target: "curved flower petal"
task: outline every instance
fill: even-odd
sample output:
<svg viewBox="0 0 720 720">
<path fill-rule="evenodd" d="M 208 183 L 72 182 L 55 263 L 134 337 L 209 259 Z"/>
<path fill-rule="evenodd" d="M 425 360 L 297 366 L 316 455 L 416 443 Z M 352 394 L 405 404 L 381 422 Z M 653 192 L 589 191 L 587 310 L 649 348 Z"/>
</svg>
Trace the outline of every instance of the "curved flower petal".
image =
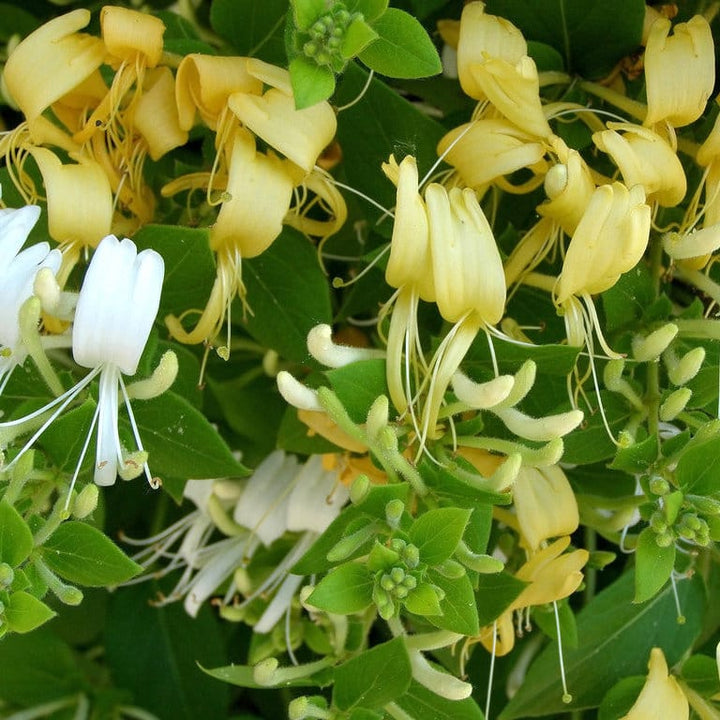
<svg viewBox="0 0 720 720">
<path fill-rule="evenodd" d="M 154 16 L 124 7 L 106 5 L 100 12 L 100 21 L 103 39 L 110 54 L 119 60 L 126 63 L 141 63 L 144 67 L 154 68 L 160 60 L 163 49 L 163 37 L 165 26 L 162 20 Z"/>
<path fill-rule="evenodd" d="M 106 363 L 115 365 L 126 375 L 134 375 L 158 310 L 164 273 L 163 258 L 154 250 L 144 250 L 138 254 L 135 244 L 128 239 L 119 240 L 110 234 L 98 245 L 87 271 L 78 299 L 73 330 L 73 355 L 76 362 L 83 367 L 94 368 Z"/>
</svg>

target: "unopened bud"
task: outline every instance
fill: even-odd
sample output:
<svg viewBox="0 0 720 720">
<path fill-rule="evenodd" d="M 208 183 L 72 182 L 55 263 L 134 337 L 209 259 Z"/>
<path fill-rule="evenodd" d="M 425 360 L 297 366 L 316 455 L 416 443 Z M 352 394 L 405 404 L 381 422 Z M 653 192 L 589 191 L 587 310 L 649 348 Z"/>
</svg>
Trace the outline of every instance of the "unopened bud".
<svg viewBox="0 0 720 720">
<path fill-rule="evenodd" d="M 578 409 L 559 414 L 536 418 L 531 417 L 514 408 L 504 408 L 492 410 L 512 432 L 520 437 L 535 441 L 547 441 L 564 436 L 576 428 L 583 421 L 584 413 Z"/>
<path fill-rule="evenodd" d="M 277 375 L 276 380 L 280 394 L 291 405 L 297 408 L 310 411 L 323 412 L 323 408 L 318 399 L 317 393 L 304 385 L 297 380 L 287 371 L 280 371 Z"/>
<path fill-rule="evenodd" d="M 356 505 L 361 504 L 367 497 L 370 491 L 372 484 L 366 474 L 359 474 L 353 481 L 350 487 L 349 493 L 350 501 Z"/>
<path fill-rule="evenodd" d="M 655 541 L 658 546 L 664 548 L 670 547 L 675 541 L 675 536 L 671 530 L 668 530 L 663 533 L 655 535 Z"/>
<path fill-rule="evenodd" d="M 81 604 L 84 596 L 81 590 L 73 586 L 65 585 L 51 588 L 60 601 L 69 606 L 77 606 Z"/>
<path fill-rule="evenodd" d="M 169 389 L 175 381 L 178 371 L 178 362 L 176 354 L 172 350 L 168 350 L 162 356 L 156 368 L 150 377 L 133 383 L 126 387 L 129 399 L 138 399 L 145 400 L 157 397 Z"/>
<path fill-rule="evenodd" d="M 632 345 L 633 357 L 640 362 L 647 362 L 657 360 L 659 357 L 667 348 L 676 336 L 678 332 L 678 326 L 673 323 L 668 323 L 643 338 L 639 336 L 633 338 Z"/>
<path fill-rule="evenodd" d="M 454 375 L 452 381 L 454 393 L 460 401 L 473 408 L 480 409 L 488 409 L 494 407 L 507 399 L 515 383 L 514 377 L 509 375 L 503 375 L 484 383 L 476 383 L 459 370 Z"/>
<path fill-rule="evenodd" d="M 394 499 L 387 503 L 385 507 L 385 512 L 386 520 L 389 526 L 394 529 L 398 529 L 405 508 L 404 503 L 398 499 Z"/>
<path fill-rule="evenodd" d="M 379 395 L 372 404 L 368 412 L 366 422 L 366 430 L 370 443 L 379 434 L 382 429 L 388 425 L 389 419 L 389 405 L 388 398 L 384 395 Z"/>
<path fill-rule="evenodd" d="M 501 405 L 503 408 L 515 406 L 526 396 L 532 387 L 535 381 L 537 367 L 534 361 L 528 359 L 514 375 L 514 381 L 512 389 Z"/>
<path fill-rule="evenodd" d="M 687 495 L 685 499 L 693 508 L 704 515 L 708 515 L 713 516 L 720 515 L 720 501 L 711 497 L 692 495 Z"/>
<path fill-rule="evenodd" d="M 707 353 L 703 347 L 695 347 L 679 359 L 675 355 L 670 349 L 662 355 L 667 368 L 669 380 L 676 386 L 684 385 L 697 375 L 703 364 Z"/>
<path fill-rule="evenodd" d="M 664 422 L 669 422 L 675 419 L 684 410 L 692 395 L 692 389 L 685 387 L 681 387 L 670 394 L 661 405 L 659 411 L 659 419 Z"/>
<path fill-rule="evenodd" d="M 307 346 L 310 353 L 319 363 L 331 368 L 339 368 L 354 362 L 377 358 L 383 358 L 386 354 L 382 350 L 349 346 L 334 343 L 332 339 L 332 328 L 326 324 L 319 324 L 310 330 L 307 337 Z"/>
<path fill-rule="evenodd" d="M 14 571 L 12 567 L 8 564 L 3 562 L 4 563 L 0 563 L 0 589 L 6 589 L 13 583 L 14 579 Z"/>
<path fill-rule="evenodd" d="M 278 659 L 271 657 L 257 663 L 253 668 L 253 679 L 257 684 L 265 687 L 269 687 L 275 684 L 275 677 L 279 664 Z"/>
<path fill-rule="evenodd" d="M 75 499 L 72 512 L 73 516 L 78 519 L 83 519 L 92 513 L 97 507 L 99 495 L 99 488 L 93 483 L 85 486 Z"/>
<path fill-rule="evenodd" d="M 603 372 L 603 377 L 604 383 L 607 389 L 616 392 L 622 380 L 622 375 L 624 371 L 625 363 L 625 359 L 612 359 L 606 363 Z"/>
<path fill-rule="evenodd" d="M 653 475 L 648 482 L 648 487 L 653 494 L 659 496 L 665 496 L 670 490 L 670 484 L 665 478 L 659 475 Z"/>
</svg>

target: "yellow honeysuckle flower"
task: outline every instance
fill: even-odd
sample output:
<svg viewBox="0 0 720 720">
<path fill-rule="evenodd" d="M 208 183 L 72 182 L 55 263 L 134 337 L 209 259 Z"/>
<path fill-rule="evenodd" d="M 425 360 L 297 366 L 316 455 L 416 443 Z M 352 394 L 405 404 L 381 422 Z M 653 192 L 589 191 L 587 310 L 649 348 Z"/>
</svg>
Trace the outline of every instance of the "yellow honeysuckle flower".
<svg viewBox="0 0 720 720">
<path fill-rule="evenodd" d="M 29 35 L 16 47 L 6 62 L 3 75 L 7 89 L 30 125 L 54 102 L 74 89 L 93 73 L 102 63 L 106 54 L 104 43 L 99 39 L 77 32 L 90 22 L 91 13 L 84 9 L 78 9 L 47 22 Z"/>
<path fill-rule="evenodd" d="M 81 247 L 94 248 L 110 232 L 113 215 L 113 197 L 106 173 L 97 163 L 89 159 L 81 158 L 74 164 L 64 163 L 48 148 L 34 148 L 30 151 L 42 174 L 47 199 L 49 231 L 52 238 L 69 251 L 63 261 L 64 272 L 68 272 L 77 258 Z"/>
<path fill-rule="evenodd" d="M 84 127 L 88 114 L 99 105 L 108 93 L 108 89 L 100 71 L 96 70 L 78 85 L 51 105 L 52 112 L 55 116 L 67 129 L 71 133 L 77 133 Z"/>
<path fill-rule="evenodd" d="M 240 128 L 235 133 L 230 159 L 226 196 L 215 224 L 211 229 L 210 246 L 217 256 L 217 277 L 205 309 L 192 331 L 186 331 L 175 316 L 166 317 L 165 322 L 172 335 L 181 342 L 193 344 L 213 339 L 218 332 L 236 294 L 244 295 L 240 271 L 242 258 L 256 257 L 265 250 L 281 232 L 283 219 L 290 205 L 293 184 L 282 160 L 273 155 L 257 152 L 252 134 L 247 130 Z"/>
<path fill-rule="evenodd" d="M 461 18 L 459 37 L 457 42 L 458 56 L 458 74 L 461 85 L 465 93 L 476 100 L 483 100 L 487 98 L 484 88 L 477 80 L 471 68 L 494 58 L 502 60 L 514 66 L 527 54 L 527 44 L 521 32 L 509 21 L 503 18 L 485 13 L 485 6 L 483 2 L 476 1 L 465 4 Z"/>
<path fill-rule="evenodd" d="M 160 61 L 163 49 L 163 35 L 166 27 L 160 19 L 149 14 L 118 6 L 104 6 L 100 13 L 100 20 L 102 37 L 109 53 L 121 63 L 138 64 L 148 68 L 154 68 Z"/>
<path fill-rule="evenodd" d="M 147 145 L 149 155 L 155 161 L 171 150 L 185 144 L 188 139 L 188 132 L 180 127 L 177 107 L 175 101 L 175 80 L 169 68 L 159 67 L 147 73 L 145 90 L 133 107 L 132 116 L 132 126 L 142 137 Z"/>
<path fill-rule="evenodd" d="M 437 151 L 450 165 L 454 166 L 465 185 L 477 190 L 501 177 L 527 166 L 538 178 L 538 184 L 547 170 L 547 163 L 544 159 L 545 147 L 507 120 L 499 119 L 481 119 L 458 127 L 446 134 L 438 144 Z M 523 186 L 523 191 L 527 191 L 527 182 Z"/>
<path fill-rule="evenodd" d="M 512 624 L 513 612 L 539 605 L 555 602 L 567 597 L 577 590 L 583 580 L 582 570 L 590 556 L 586 550 L 580 549 L 565 553 L 571 538 L 564 536 L 533 555 L 514 575 L 528 584 L 508 609 L 497 619 L 495 629 L 492 624 L 482 629 L 478 639 L 488 651 L 493 651 L 493 637 L 495 637 L 494 651 L 497 656 L 507 655 L 514 647 L 515 635 Z"/>
<path fill-rule="evenodd" d="M 595 185 L 589 168 L 580 154 L 574 150 L 567 150 L 565 159 L 551 168 L 545 176 L 544 187 L 548 199 L 536 207 L 537 211 L 541 216 L 551 218 L 558 223 L 564 232 L 572 236 L 586 210 L 595 189 Z"/>
<path fill-rule="evenodd" d="M 515 65 L 503 59 L 493 58 L 484 62 L 469 65 L 468 70 L 489 101 L 501 114 L 528 134 L 543 139 L 550 139 L 553 135 L 542 108 L 539 92 L 539 80 L 535 62 L 528 56 L 523 56 Z"/>
<path fill-rule="evenodd" d="M 689 705 L 686 697 L 675 678 L 669 675 L 666 659 L 660 648 L 652 648 L 650 655 L 647 680 L 636 701 L 630 710 L 621 720 L 663 720 L 672 718 L 674 720 L 687 720 L 689 716 Z"/>
<path fill-rule="evenodd" d="M 178 67 L 176 81 L 176 99 L 178 110 L 180 127 L 184 130 L 190 130 L 195 123 L 196 112 L 209 128 L 217 131 L 221 124 L 221 120 L 227 108 L 227 102 L 230 95 L 239 92 L 259 95 L 262 91 L 262 80 L 251 74 L 248 68 L 250 59 L 243 57 L 220 57 L 194 53 L 185 56 Z"/>
<path fill-rule="evenodd" d="M 644 124 L 649 126 L 659 122 L 666 121 L 676 128 L 690 124 L 700 117 L 713 90 L 715 79 L 715 56 L 713 39 L 708 21 L 699 14 L 686 23 L 679 23 L 673 29 L 673 35 L 669 36 L 671 21 L 661 16 L 652 25 L 648 36 L 644 58 L 648 111 Z"/>
<path fill-rule="evenodd" d="M 608 122 L 608 130 L 594 133 L 592 137 L 593 141 L 598 148 L 610 155 L 620 171 L 627 186 L 642 185 L 647 196 L 648 202 L 655 202 L 664 207 L 671 207 L 677 205 L 685 195 L 687 187 L 685 173 L 675 151 L 663 137 L 648 128 L 628 123 L 620 123 Z"/>
<path fill-rule="evenodd" d="M 385 174 L 397 187 L 397 202 L 390 251 L 385 276 L 389 285 L 399 289 L 405 286 L 414 286 L 417 290 L 419 297 L 427 301 L 433 301 L 435 297 L 432 262 L 430 252 L 429 226 L 426 206 L 419 193 L 419 180 L 416 159 L 412 156 L 406 156 L 399 165 L 392 154 L 388 163 L 383 164 L 382 169 Z"/>
<path fill-rule="evenodd" d="M 609 185 L 603 185 L 595 189 L 569 245 L 558 281 L 556 295 L 556 304 L 562 304 L 573 295 L 594 294 L 602 292 L 613 286 L 620 276 L 634 267 L 643 255 L 648 241 L 652 211 L 645 201 L 645 192 L 642 185 L 636 185 L 629 190 L 622 183 L 616 182 Z"/>
<path fill-rule="evenodd" d="M 261 96 L 244 93 L 235 93 L 228 98 L 228 107 L 244 126 L 248 128 L 270 146 L 298 165 L 307 173 L 311 172 L 321 152 L 333 139 L 337 126 L 335 114 L 328 102 L 322 102 L 301 110 L 296 110 L 294 96 L 274 87 L 269 89 Z"/>
<path fill-rule="evenodd" d="M 571 534 L 579 527 L 579 511 L 574 493 L 562 469 L 556 465 L 540 468 L 522 467 L 516 479 L 513 488 L 513 498 L 520 532 L 531 552 L 536 552 L 547 539 Z"/>
<path fill-rule="evenodd" d="M 107 94 L 88 118 L 83 129 L 75 134 L 75 139 L 82 144 L 95 135 L 109 133 L 111 145 L 121 145 L 123 140 L 132 130 L 131 123 L 126 116 L 131 114 L 132 107 L 142 94 L 145 70 L 157 66 L 162 54 L 165 25 L 160 19 L 146 13 L 117 6 L 104 6 L 100 13 L 101 31 L 108 53 L 108 63 L 117 69 Z"/>
<path fill-rule="evenodd" d="M 506 292 L 502 261 L 490 226 L 472 190 L 453 188 L 449 192 L 443 187 L 434 183 L 428 186 L 425 195 L 428 211 L 431 251 L 434 277 L 435 301 L 442 316 L 450 322 L 457 322 L 470 313 L 475 313 L 483 323 L 495 325 L 501 319 L 504 312 Z"/>
</svg>

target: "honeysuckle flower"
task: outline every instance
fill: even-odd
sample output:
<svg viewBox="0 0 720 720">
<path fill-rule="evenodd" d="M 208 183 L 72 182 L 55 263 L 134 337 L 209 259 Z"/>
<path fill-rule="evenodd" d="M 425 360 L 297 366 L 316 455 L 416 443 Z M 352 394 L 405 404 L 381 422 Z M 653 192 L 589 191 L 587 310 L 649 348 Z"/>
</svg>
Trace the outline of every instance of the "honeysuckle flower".
<svg viewBox="0 0 720 720">
<path fill-rule="evenodd" d="M 63 163 L 54 152 L 46 148 L 35 148 L 30 151 L 41 172 L 47 200 L 49 232 L 52 238 L 59 243 L 62 249 L 68 251 L 65 275 L 77 259 L 82 248 L 93 248 L 110 232 L 113 216 L 113 195 L 107 175 L 97 162 L 82 157 L 78 163 Z"/>
<path fill-rule="evenodd" d="M 534 554 L 514 575 L 528 584 L 497 621 L 495 643 L 492 642 L 496 631 L 491 625 L 481 631 L 479 639 L 488 651 L 494 650 L 497 656 L 504 656 L 513 649 L 515 636 L 512 621 L 513 612 L 557 601 L 567 597 L 577 590 L 583 580 L 582 570 L 590 556 L 586 550 L 580 549 L 565 553 L 570 543 L 570 537 L 564 536 Z"/>
<path fill-rule="evenodd" d="M 665 139 L 649 128 L 627 123 L 608 122 L 606 131 L 594 133 L 592 137 L 593 141 L 598 148 L 610 155 L 622 174 L 625 185 L 630 188 L 638 184 L 644 188 L 648 202 L 655 202 L 664 207 L 672 207 L 678 204 L 685 195 L 687 187 L 685 173 L 675 151 Z"/>
<path fill-rule="evenodd" d="M 171 558 L 166 567 L 145 577 L 162 575 L 179 568 L 185 568 L 175 587 L 160 603 L 172 602 L 184 598 L 185 611 L 194 618 L 204 602 L 235 573 L 236 578 L 225 592 L 221 611 L 231 617 L 239 617 L 245 607 L 257 598 L 275 594 L 254 626 L 256 633 L 268 633 L 287 610 L 303 578 L 289 573 L 290 569 L 335 518 L 348 498 L 348 490 L 339 483 L 336 468 L 326 469 L 322 456 L 314 456 L 302 464 L 293 456 L 276 450 L 260 463 L 250 478 L 244 481 L 189 481 L 183 494 L 196 504 L 197 509 L 160 535 L 141 541 L 133 540 L 131 544 L 148 546 L 135 557 L 149 569 L 158 559 Z M 274 542 L 289 533 L 296 535 L 294 545 L 268 576 L 256 586 L 248 585 L 246 570 L 261 547 L 270 548 Z M 226 536 L 223 540 L 209 543 L 214 528 Z M 239 592 L 245 599 L 235 598 Z M 171 548 L 179 543 L 178 550 Z"/>
<path fill-rule="evenodd" d="M 19 317 L 21 306 L 33 293 L 33 285 L 37 272 L 43 268 L 47 268 L 55 273 L 59 270 L 61 258 L 59 251 L 50 249 L 47 242 L 38 243 L 20 251 L 29 233 L 39 218 L 40 208 L 36 206 L 26 206 L 19 209 L 8 209 L 0 210 L 0 306 L 2 310 L 0 317 L 0 394 L 4 388 L 13 370 L 24 362 L 27 355 L 27 350 L 22 341 Z"/>
<path fill-rule="evenodd" d="M 224 319 L 228 316 L 228 332 L 230 306 L 236 295 L 244 296 L 241 273 L 241 259 L 254 257 L 263 252 L 281 232 L 283 219 L 290 206 L 293 185 L 282 161 L 274 155 L 257 152 L 252 134 L 241 128 L 236 131 L 229 167 L 229 175 L 225 200 L 210 235 L 210 245 L 217 257 L 217 276 L 205 309 L 191 331 L 184 330 L 180 318 L 170 315 L 164 320 L 173 337 L 182 342 L 193 344 L 213 339 L 221 329 Z"/>
<path fill-rule="evenodd" d="M 75 139 L 82 143 L 88 141 L 95 133 L 104 133 L 108 125 L 115 123 L 123 101 L 130 92 L 129 104 L 123 108 L 123 114 L 127 112 L 142 93 L 145 70 L 156 66 L 160 60 L 163 48 L 164 23 L 157 17 L 131 9 L 117 6 L 104 6 L 100 13 L 100 20 L 102 37 L 109 56 L 105 59 L 117 69 L 107 94 L 89 116 L 83 129 L 75 134 Z"/>
<path fill-rule="evenodd" d="M 13 464 L 26 452 L 49 425 L 95 377 L 99 377 L 98 403 L 88 436 L 84 444 L 73 481 L 77 476 L 94 428 L 98 426 L 94 480 L 99 485 L 112 485 L 118 474 L 124 479 L 131 479 L 144 471 L 151 485 L 156 487 L 158 482 L 151 477 L 122 376 L 134 376 L 158 310 L 165 267 L 161 256 L 153 250 L 145 250 L 138 254 L 135 244 L 127 239 L 120 241 L 110 234 L 100 242 L 87 269 L 76 307 L 72 339 L 73 356 L 77 364 L 92 370 L 72 388 L 40 409 L 22 418 L 0 424 L 0 431 L 9 434 L 24 430 L 36 420 L 53 411 L 14 458 Z M 118 411 L 121 392 L 125 402 L 138 451 L 128 455 L 122 447 L 118 431 Z"/>
<path fill-rule="evenodd" d="M 132 111 L 132 126 L 142 137 L 147 145 L 148 153 L 153 160 L 157 160 L 171 150 L 185 144 L 188 139 L 188 131 L 180 127 L 178 111 L 175 99 L 175 78 L 168 67 L 158 67 L 146 73 L 144 91 L 135 104 Z"/>
<path fill-rule="evenodd" d="M 513 499 L 520 533 L 532 553 L 537 552 L 545 541 L 549 539 L 572 534 L 579 527 L 579 513 L 576 498 L 565 474 L 558 465 L 541 468 L 522 467 L 513 485 Z"/>
<path fill-rule="evenodd" d="M 686 697 L 677 681 L 669 673 L 666 660 L 661 648 L 653 648 L 650 653 L 647 679 L 636 701 L 630 710 L 621 720 L 659 720 L 663 718 L 671 718 L 679 720 L 687 720 L 689 716 L 689 705 Z"/>
<path fill-rule="evenodd" d="M 646 89 L 648 111 L 644 123 L 649 126 L 659 122 L 666 121 L 675 127 L 689 125 L 700 117 L 713 90 L 715 81 L 715 59 L 714 46 L 709 22 L 703 17 L 697 14 L 686 23 L 677 23 L 670 37 L 671 21 L 663 17 L 656 19 L 649 31 L 644 58 Z"/>
<path fill-rule="evenodd" d="M 518 191 L 502 178 L 522 168 L 528 168 L 535 174 L 532 179 L 523 184 L 522 191 L 529 191 L 534 184 L 539 184 L 547 169 L 547 163 L 544 159 L 546 149 L 542 144 L 510 122 L 501 118 L 494 119 L 481 119 L 458 127 L 446 134 L 438 144 L 437 153 L 456 169 L 464 185 L 480 192 L 488 183 L 499 182 L 503 188 Z"/>
<path fill-rule="evenodd" d="M 262 81 L 247 69 L 251 59 L 243 57 L 221 57 L 194 53 L 185 56 L 178 67 L 176 79 L 176 98 L 180 127 L 187 132 L 194 126 L 197 113 L 206 126 L 222 135 L 221 127 L 227 111 L 228 98 L 233 94 L 239 92 L 259 95 L 262 91 Z"/>
<path fill-rule="evenodd" d="M 91 14 L 89 10 L 78 9 L 47 22 L 29 35 L 17 46 L 6 62 L 3 75 L 5 84 L 13 99 L 22 112 L 30 126 L 54 102 L 78 86 L 96 70 L 105 59 L 106 49 L 102 40 L 77 32 L 90 23 Z"/>
<path fill-rule="evenodd" d="M 485 62 L 490 59 L 498 59 L 516 65 L 527 53 L 527 44 L 520 30 L 504 18 L 485 13 L 485 6 L 483 2 L 475 1 L 465 5 L 461 16 L 459 36 L 457 43 L 458 55 L 458 73 L 461 85 L 465 93 L 476 100 L 487 99 L 483 86 L 475 77 L 472 67 Z"/>
</svg>

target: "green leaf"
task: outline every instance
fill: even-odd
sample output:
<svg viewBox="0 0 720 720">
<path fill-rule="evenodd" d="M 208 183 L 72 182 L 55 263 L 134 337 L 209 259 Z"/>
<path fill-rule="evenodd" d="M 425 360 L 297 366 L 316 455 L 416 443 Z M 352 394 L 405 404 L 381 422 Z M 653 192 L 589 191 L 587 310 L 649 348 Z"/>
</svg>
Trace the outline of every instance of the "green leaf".
<svg viewBox="0 0 720 720">
<path fill-rule="evenodd" d="M 341 116 L 342 120 L 338 125 L 338 140 L 343 150 L 343 169 L 347 178 L 347 183 L 385 207 L 395 207 L 395 185 L 378 178 L 378 169 L 393 152 L 399 162 L 407 154 L 415 155 L 421 177 L 433 164 L 437 158 L 435 147 L 446 131 L 444 127 L 420 111 L 417 106 L 403 98 L 378 79 L 374 78 L 365 92 L 362 101 L 344 110 Z M 368 78 L 368 74 L 353 62 L 347 67 L 335 98 L 338 105 L 350 104 L 363 90 Z M 363 205 L 364 216 L 376 220 L 380 215 L 379 211 L 368 205 Z"/>
<path fill-rule="evenodd" d="M 418 78 L 436 75 L 442 71 L 442 65 L 436 49 L 420 22 L 412 16 L 396 8 L 389 8 L 372 24 L 379 38 L 361 52 L 358 57 L 365 65 L 379 73 L 389 77 L 406 78 Z"/>
<path fill-rule="evenodd" d="M 208 478 L 234 476 L 241 477 L 248 475 L 250 471 L 237 461 L 227 445 L 206 417 L 186 400 L 169 390 L 156 398 L 146 401 L 134 401 L 132 407 L 143 443 L 149 454 L 148 463 L 154 475 L 188 479 L 193 478 Z"/>
<path fill-rule="evenodd" d="M 669 585 L 643 605 L 632 604 L 634 593 L 634 573 L 626 573 L 592 600 L 577 616 L 579 644 L 577 648 L 565 649 L 564 659 L 568 688 L 574 700 L 569 706 L 562 702 L 563 692 L 557 662 L 557 645 L 551 642 L 532 664 L 522 685 L 500 716 L 500 720 L 562 714 L 571 711 L 598 706 L 606 692 L 619 680 L 627 676 L 647 674 L 648 648 L 661 647 L 670 666 L 674 665 L 692 644 L 699 633 L 705 604 L 705 594 L 702 581 L 698 578 L 677 583 L 679 601 L 687 622 L 679 625 L 672 589 Z"/>
<path fill-rule="evenodd" d="M 407 596 L 403 602 L 406 609 L 413 614 L 421 616 L 436 616 L 442 613 L 437 593 L 427 584 L 421 583 L 416 588 L 409 592 Z"/>
<path fill-rule="evenodd" d="M 229 689 L 198 671 L 198 664 L 214 666 L 226 662 L 225 644 L 217 621 L 209 607 L 203 607 L 195 618 L 189 617 L 179 602 L 161 607 L 154 607 L 148 602 L 161 588 L 149 584 L 117 589 L 111 596 L 106 623 L 106 658 L 115 686 L 131 692 L 144 709 L 161 718 L 172 718 L 176 720 L 196 720 L 200 718 L 226 718 L 228 710 Z"/>
<path fill-rule="evenodd" d="M 681 457 L 677 465 L 675 477 L 680 488 L 685 492 L 691 492 L 698 495 L 710 495 L 717 491 L 717 478 L 720 471 L 720 437 L 715 437 L 703 443 L 691 445 Z"/>
<path fill-rule="evenodd" d="M 637 699 L 645 683 L 646 678 L 642 676 L 637 676 L 622 679 L 609 690 L 603 699 L 598 712 L 598 720 L 617 720 L 617 718 L 625 717 Z"/>
<path fill-rule="evenodd" d="M 346 614 L 360 612 L 369 606 L 372 602 L 373 580 L 366 568 L 362 565 L 357 563 L 347 563 L 332 571 L 321 580 L 307 599 L 308 604 L 312 605 L 328 612 L 340 614 Z"/>
<path fill-rule="evenodd" d="M 412 674 L 409 656 L 402 637 L 398 637 L 375 647 L 360 654 L 337 667 L 335 671 L 335 682 L 333 690 L 333 704 L 341 710 L 348 710 L 356 706 L 360 706 L 372 709 L 379 708 L 394 700 L 409 688 Z"/>
<path fill-rule="evenodd" d="M 602 304 L 605 315 L 604 332 L 612 332 L 627 326 L 631 326 L 641 319 L 645 311 L 655 299 L 655 292 L 653 280 L 648 267 L 641 262 L 631 271 L 622 275 L 614 286 L 602 294 Z"/>
<path fill-rule="evenodd" d="M 65 413 L 54 421 L 46 430 L 38 441 L 39 444 L 58 467 L 70 473 L 74 472 L 91 426 L 92 421 L 97 405 L 95 398 L 89 397 L 79 406 Z M 91 440 L 82 467 L 83 471 L 89 471 L 94 467 L 96 448 L 95 440 Z"/>
<path fill-rule="evenodd" d="M 210 668 L 201 667 L 204 673 L 220 681 L 236 686 L 255 689 L 273 687 L 273 685 L 260 685 L 255 680 L 255 671 L 254 666 L 232 664 L 224 667 Z M 290 680 L 284 680 L 276 687 L 326 687 L 332 680 L 332 669 L 325 668 L 320 671 Z"/>
<path fill-rule="evenodd" d="M 477 581 L 477 604 L 479 619 L 479 624 L 482 628 L 497 619 L 512 603 L 521 593 L 528 583 L 523 582 L 507 572 L 492 574 L 479 574 Z"/>
<path fill-rule="evenodd" d="M 87 586 L 102 586 L 119 584 L 128 580 L 142 571 L 142 567 L 129 558 L 106 536 L 98 529 L 82 522 L 69 521 L 62 524 L 39 549 L 43 559 L 49 568 L 68 581 Z"/>
<path fill-rule="evenodd" d="M 681 675 L 691 688 L 705 697 L 710 697 L 720 692 L 720 682 L 718 676 L 718 666 L 715 657 L 711 658 L 705 655 L 693 655 L 684 662 L 681 671 Z"/>
<path fill-rule="evenodd" d="M 472 584 L 466 575 L 456 578 L 447 578 L 435 571 L 429 569 L 427 579 L 444 591 L 445 596 L 440 603 L 442 615 L 427 618 L 437 627 L 464 635 L 473 636 L 479 634 L 478 610 Z"/>
<path fill-rule="evenodd" d="M 32 595 L 22 590 L 11 594 L 5 606 L 4 620 L 11 631 L 19 633 L 26 633 L 36 629 L 56 615 L 54 611 L 44 603 Z"/>
<path fill-rule="evenodd" d="M 205 228 L 189 228 L 172 225 L 149 225 L 140 229 L 133 239 L 139 249 L 151 248 L 160 253 L 164 260 L 166 269 L 159 313 L 160 319 L 166 314 L 179 314 L 189 309 L 203 309 L 207 301 L 216 275 L 214 257 L 209 245 L 209 230 Z"/>
<path fill-rule="evenodd" d="M 388 8 L 388 0 L 349 0 L 344 4 L 350 13 L 361 12 L 366 21 L 372 22 L 385 13 Z"/>
<path fill-rule="evenodd" d="M 644 440 L 628 447 L 621 447 L 618 451 L 613 461 L 609 466 L 611 469 L 622 470 L 631 474 L 646 472 L 649 466 L 657 460 L 659 453 L 659 445 L 657 436 L 653 435 Z"/>
<path fill-rule="evenodd" d="M 24 37 L 31 33 L 39 24 L 38 20 L 27 11 L 13 4 L 4 3 L 0 3 L 0 17 L 2 17 L 2 24 L 0 27 L 0 42 L 5 45 L 13 35 L 18 35 Z"/>
<path fill-rule="evenodd" d="M 0 697 L 6 702 L 26 707 L 32 707 L 80 692 L 83 687 L 83 679 L 70 646 L 49 630 L 44 628 L 27 635 L 6 635 L 0 643 Z"/>
<path fill-rule="evenodd" d="M 413 680 L 407 692 L 396 700 L 396 704 L 412 718 L 416 720 L 484 720 L 484 715 L 472 697 L 461 700 L 449 700 L 438 695 Z"/>
<path fill-rule="evenodd" d="M 413 524 L 409 532 L 410 542 L 416 545 L 420 552 L 421 561 L 430 566 L 436 565 L 451 557 L 462 537 L 472 511 L 458 508 L 440 508 L 434 510 L 430 510 L 419 517 Z"/>
<path fill-rule="evenodd" d="M 262 4 L 250 0 L 213 0 L 210 12 L 210 23 L 214 31 L 228 42 L 237 50 L 237 54 L 243 56 L 258 57 L 268 62 L 284 62 L 283 26 L 288 9 L 288 0 L 263 0 Z"/>
<path fill-rule="evenodd" d="M 386 380 L 386 363 L 383 359 L 357 361 L 339 368 L 331 370 L 325 373 L 334 391 L 354 422 L 359 423 L 364 423 L 371 406 L 378 396 L 383 395 L 388 396 L 388 390 Z"/>
<path fill-rule="evenodd" d="M 645 6 L 643 0 L 586 0 L 580 3 L 569 0 L 487 0 L 487 12 L 507 18 L 522 31 L 526 39 L 544 42 L 556 48 L 565 58 L 568 70 L 590 78 L 598 78 L 609 72 L 622 57 L 636 50 L 641 40 Z"/>
<path fill-rule="evenodd" d="M 357 16 L 349 26 L 343 39 L 341 50 L 343 57 L 349 59 L 357 55 L 371 43 L 375 41 L 378 37 L 378 33 L 362 19 Z"/>
<path fill-rule="evenodd" d="M 657 534 L 650 528 L 646 528 L 639 534 L 635 555 L 636 562 L 635 575 L 635 603 L 642 603 L 653 597 L 665 584 L 669 578 L 674 566 L 676 550 L 674 543 L 667 547 L 660 547 L 655 540 Z"/>
<path fill-rule="evenodd" d="M 0 501 L 0 562 L 6 563 L 14 568 L 28 558 L 34 546 L 33 536 L 31 530 L 17 511 L 5 501 Z"/>
<path fill-rule="evenodd" d="M 291 0 L 291 5 L 295 22 L 298 28 L 302 30 L 306 30 L 321 16 L 327 12 L 327 6 L 325 0 Z"/>
<path fill-rule="evenodd" d="M 286 227 L 270 248 L 258 257 L 243 262 L 243 276 L 252 313 L 247 315 L 245 322 L 248 332 L 261 344 L 276 351 L 284 358 L 297 362 L 305 362 L 308 357 L 306 338 L 310 329 L 320 323 L 330 324 L 332 318 L 328 282 L 319 264 L 316 250 L 301 233 Z M 242 317 L 242 310 L 236 302 L 236 317 Z"/>
<path fill-rule="evenodd" d="M 335 89 L 335 76 L 333 70 L 328 66 L 316 64 L 312 59 L 302 56 L 297 56 L 290 61 L 289 69 L 296 109 L 302 109 L 310 107 L 331 97 Z"/>
</svg>

